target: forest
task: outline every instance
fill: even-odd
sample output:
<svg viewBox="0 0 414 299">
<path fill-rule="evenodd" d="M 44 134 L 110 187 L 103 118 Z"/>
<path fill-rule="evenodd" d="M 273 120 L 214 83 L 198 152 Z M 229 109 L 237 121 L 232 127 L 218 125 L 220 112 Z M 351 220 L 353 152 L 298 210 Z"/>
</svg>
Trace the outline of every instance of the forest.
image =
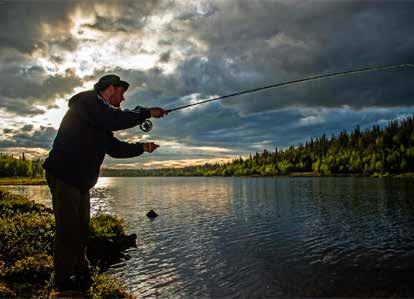
<svg viewBox="0 0 414 299">
<path fill-rule="evenodd" d="M 13 154 L 6 154 L 0 152 L 0 177 L 30 177 L 35 178 L 44 176 L 44 171 L 41 166 L 43 162 L 41 159 L 35 159 L 31 160 L 26 158 L 24 152 L 16 159 Z"/>
<path fill-rule="evenodd" d="M 311 138 L 306 143 L 284 149 L 276 148 L 272 151 L 266 150 L 244 158 L 240 157 L 228 163 L 207 164 L 200 166 L 194 166 L 182 168 L 144 169 L 119 170 L 113 169 L 102 169 L 101 176 L 250 176 L 254 175 L 265 176 L 288 175 L 294 173 L 313 173 L 317 175 L 349 175 L 382 176 L 404 173 L 414 172 L 414 117 L 409 117 L 400 121 L 396 120 L 390 122 L 383 128 L 375 124 L 371 129 L 362 131 L 359 126 L 350 132 L 343 131 L 336 135 L 329 136 L 323 135 L 315 139 Z"/>
<path fill-rule="evenodd" d="M 101 176 L 254 176 L 268 176 L 287 175 L 295 173 L 312 173 L 316 175 L 349 175 L 382 176 L 404 173 L 414 172 L 414 117 L 409 117 L 400 121 L 396 120 L 390 122 L 383 128 L 375 124 L 371 129 L 362 131 L 359 126 L 350 132 L 343 131 L 336 135 L 329 136 L 323 135 L 317 138 L 312 138 L 305 143 L 283 149 L 265 150 L 261 154 L 257 152 L 246 157 L 239 157 L 228 163 L 205 164 L 200 166 L 193 166 L 181 168 L 141 169 L 101 169 Z M 0 177 L 44 177 L 44 171 L 41 166 L 43 160 L 39 159 L 32 160 L 26 159 L 24 153 L 17 158 L 10 154 L 0 153 Z"/>
</svg>

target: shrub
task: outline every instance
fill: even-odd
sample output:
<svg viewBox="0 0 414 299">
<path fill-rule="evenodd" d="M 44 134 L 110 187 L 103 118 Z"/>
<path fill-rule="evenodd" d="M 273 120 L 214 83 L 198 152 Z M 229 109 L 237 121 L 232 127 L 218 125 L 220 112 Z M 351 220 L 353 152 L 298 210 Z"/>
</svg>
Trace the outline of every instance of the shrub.
<svg viewBox="0 0 414 299">
<path fill-rule="evenodd" d="M 125 234 L 125 224 L 123 220 L 107 214 L 99 214 L 91 219 L 90 228 L 90 238 L 105 239 L 114 243 L 121 243 Z"/>
<path fill-rule="evenodd" d="M 88 249 L 87 254 L 89 259 L 93 265 L 98 265 L 104 270 L 111 264 L 117 262 L 123 255 L 121 251 L 130 247 L 134 247 L 136 237 L 135 233 L 129 236 L 125 236 L 125 225 L 123 220 L 107 214 L 101 214 L 91 218 L 90 231 L 90 236 L 88 242 Z"/>
<path fill-rule="evenodd" d="M 52 256 L 43 253 L 32 256 L 28 256 L 16 261 L 13 265 L 4 270 L 4 278 L 7 280 L 31 282 L 39 281 L 43 281 L 49 278 L 53 270 L 53 260 Z"/>
<path fill-rule="evenodd" d="M 13 291 L 8 285 L 3 282 L 0 281 L 0 298 L 7 298 L 16 297 L 16 292 Z"/>
<path fill-rule="evenodd" d="M 8 218 L 0 218 L 0 242 L 2 245 L 0 249 L 0 258 L 6 261 L 10 264 L 17 260 L 21 259 L 27 256 L 32 256 L 43 253 L 48 254 L 52 254 L 52 246 L 54 231 L 54 220 L 52 216 L 48 214 L 28 213 L 18 213 Z"/>
<path fill-rule="evenodd" d="M 95 273 L 92 278 L 93 282 L 90 288 L 89 292 L 92 298 L 132 298 L 126 291 L 122 285 L 117 279 L 113 278 L 106 274 L 102 274 Z"/>
<path fill-rule="evenodd" d="M 48 214 L 52 215 L 53 211 L 49 208 L 48 208 L 43 205 L 36 203 L 21 196 L 11 194 L 8 192 L 0 189 L 0 215 L 4 217 L 18 213 L 33 213 L 35 212 Z"/>
<path fill-rule="evenodd" d="M 28 295 L 44 297 L 45 293 L 53 287 L 53 267 L 52 248 L 55 224 L 51 210 L 41 205 L 28 200 L 23 197 L 13 195 L 0 189 L 0 297 L 28 296 Z M 122 257 L 121 251 L 135 244 L 136 235 L 125 236 L 125 225 L 123 220 L 110 215 L 101 214 L 91 219 L 90 236 L 91 251 L 88 247 L 88 256 L 92 262 L 102 262 L 106 267 L 117 258 Z M 120 282 L 115 279 L 103 274 L 96 274 L 89 294 L 95 298 L 117 298 L 128 297 Z"/>
</svg>

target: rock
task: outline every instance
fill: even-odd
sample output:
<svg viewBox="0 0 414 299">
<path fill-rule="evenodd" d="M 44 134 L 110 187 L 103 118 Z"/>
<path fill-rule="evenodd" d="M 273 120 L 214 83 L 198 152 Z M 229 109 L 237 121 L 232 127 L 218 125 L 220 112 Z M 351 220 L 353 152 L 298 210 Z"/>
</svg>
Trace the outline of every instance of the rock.
<svg viewBox="0 0 414 299">
<path fill-rule="evenodd" d="M 137 247 L 136 242 L 137 236 L 134 232 L 133 234 L 127 235 L 125 238 L 125 247 L 128 248 L 133 247 Z"/>
<path fill-rule="evenodd" d="M 154 210 L 150 210 L 146 215 L 148 218 L 152 220 L 156 218 L 158 215 Z"/>
</svg>

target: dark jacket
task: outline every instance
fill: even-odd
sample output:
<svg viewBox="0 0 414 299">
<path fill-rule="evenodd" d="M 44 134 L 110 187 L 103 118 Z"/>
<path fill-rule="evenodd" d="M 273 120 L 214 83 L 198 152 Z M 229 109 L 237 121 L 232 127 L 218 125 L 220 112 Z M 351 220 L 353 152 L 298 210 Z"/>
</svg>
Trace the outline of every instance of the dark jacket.
<svg viewBox="0 0 414 299">
<path fill-rule="evenodd" d="M 115 158 L 126 158 L 138 156 L 143 153 L 143 143 L 138 143 L 134 144 L 123 142 L 113 136 L 113 131 L 121 130 L 130 128 L 142 123 L 151 116 L 149 110 L 143 108 L 139 108 L 132 110 L 122 110 L 106 104 L 102 99 L 98 98 L 98 94 L 94 91 L 86 91 L 75 95 L 69 100 L 69 108 L 62 121 L 48 158 L 44 162 L 43 167 L 48 172 L 65 182 L 78 188 L 83 192 L 86 192 L 96 184 L 99 175 L 100 167 L 103 161 L 105 153 Z"/>
</svg>

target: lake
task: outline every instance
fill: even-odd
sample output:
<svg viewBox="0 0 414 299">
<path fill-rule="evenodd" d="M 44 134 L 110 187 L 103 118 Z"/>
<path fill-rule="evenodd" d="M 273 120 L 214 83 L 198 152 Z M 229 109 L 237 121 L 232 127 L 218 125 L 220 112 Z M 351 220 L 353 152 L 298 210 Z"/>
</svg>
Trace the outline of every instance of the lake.
<svg viewBox="0 0 414 299">
<path fill-rule="evenodd" d="M 117 215 L 125 219 L 129 233 L 138 233 L 137 247 L 128 251 L 130 259 L 113 267 L 108 271 L 122 280 L 131 292 L 141 297 L 258 297 L 303 296 L 414 296 L 414 179 L 380 178 L 257 178 L 145 177 L 141 178 L 101 178 L 91 193 L 92 213 L 105 212 Z M 50 206 L 51 200 L 47 186 L 10 186 L 9 189 Z M 161 215 L 152 222 L 145 215 L 151 208 Z"/>
</svg>

